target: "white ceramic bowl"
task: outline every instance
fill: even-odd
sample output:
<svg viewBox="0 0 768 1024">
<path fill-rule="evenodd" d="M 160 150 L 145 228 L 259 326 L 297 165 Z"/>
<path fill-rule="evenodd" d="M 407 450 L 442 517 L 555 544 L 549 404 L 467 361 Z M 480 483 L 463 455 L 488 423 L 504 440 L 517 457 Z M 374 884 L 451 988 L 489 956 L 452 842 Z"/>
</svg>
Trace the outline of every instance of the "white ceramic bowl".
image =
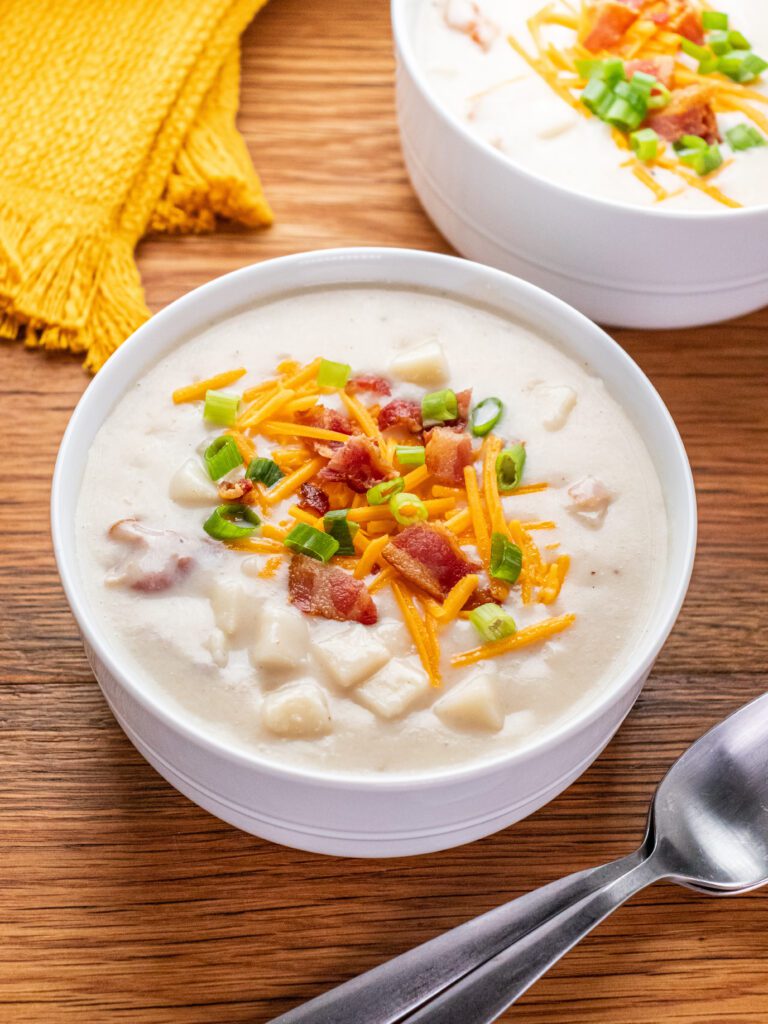
<svg viewBox="0 0 768 1024">
<path fill-rule="evenodd" d="M 626 327 L 651 328 L 691 327 L 743 314 L 768 304 L 768 206 L 704 213 L 635 207 L 584 195 L 542 180 L 477 137 L 439 104 L 415 56 L 413 38 L 417 12 L 429 0 L 392 0 L 392 17 L 397 67 L 397 107 L 402 146 L 411 181 L 428 215 L 451 244 L 463 255 L 513 273 L 547 289 L 599 322 Z"/>
<path fill-rule="evenodd" d="M 575 310 L 535 287 L 496 270 L 451 257 L 409 250 L 371 248 L 323 251 L 275 259 L 224 276 L 179 299 L 147 322 L 118 350 L 86 390 L 71 419 L 61 444 L 53 480 L 52 515 L 54 549 L 65 591 L 84 639 L 87 655 L 115 717 L 140 752 L 176 788 L 213 814 L 256 835 L 300 849 L 349 856 L 409 855 L 455 846 L 499 830 L 536 810 L 567 787 L 602 750 L 630 708 L 674 622 L 687 589 L 695 549 L 696 511 L 693 483 L 683 445 L 668 412 L 647 378 L 615 342 Z M 338 775 L 281 767 L 235 753 L 175 715 L 171 706 L 149 696 L 131 675 L 86 602 L 75 553 L 75 519 L 77 498 L 90 445 L 100 426 L 123 394 L 163 355 L 205 325 L 282 293 L 309 287 L 353 284 L 385 284 L 441 290 L 456 298 L 484 304 L 533 325 L 578 361 L 593 366 L 623 405 L 654 456 L 666 502 L 670 528 L 669 554 L 662 594 L 634 662 L 584 710 L 523 748 L 484 764 L 407 776 Z"/>
</svg>

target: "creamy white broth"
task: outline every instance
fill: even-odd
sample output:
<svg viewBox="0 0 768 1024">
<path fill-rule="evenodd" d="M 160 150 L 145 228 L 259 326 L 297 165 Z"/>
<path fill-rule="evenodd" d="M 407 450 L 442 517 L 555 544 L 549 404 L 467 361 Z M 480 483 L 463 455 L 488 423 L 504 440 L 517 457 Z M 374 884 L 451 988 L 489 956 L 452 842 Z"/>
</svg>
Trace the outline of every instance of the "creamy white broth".
<svg viewBox="0 0 768 1024">
<path fill-rule="evenodd" d="M 511 33 L 531 52 L 534 52 L 526 21 L 544 6 L 543 0 L 476 0 L 475 5 L 498 31 L 488 51 L 446 22 L 446 4 L 465 0 L 423 0 L 413 31 L 415 54 L 438 101 L 479 138 L 532 173 L 561 186 L 604 199 L 665 210 L 728 212 L 728 208 L 695 188 L 684 187 L 679 178 L 660 168 L 653 171 L 659 183 L 673 194 L 658 204 L 652 192 L 622 166 L 629 154 L 615 145 L 609 127 L 596 118 L 586 119 L 568 105 L 506 42 Z M 718 171 L 713 181 L 725 194 L 744 206 L 768 204 L 768 146 L 737 153 L 731 163 Z M 755 0 L 725 0 L 716 7 L 730 15 L 731 25 L 747 36 L 755 52 L 768 59 L 768 6 Z M 737 124 L 750 123 L 742 112 L 725 112 L 717 114 L 721 133 Z M 547 27 L 548 38 L 567 46 L 574 40 L 571 30 Z M 766 74 L 748 85 L 768 97 Z M 726 142 L 721 147 L 726 164 L 732 154 Z M 755 108 L 768 115 L 768 105 L 754 104 Z"/>
<path fill-rule="evenodd" d="M 104 631 L 148 693 L 229 746 L 275 762 L 339 772 L 415 772 L 490 758 L 530 742 L 587 703 L 612 681 L 642 637 L 659 590 L 667 548 L 665 507 L 651 458 L 632 425 L 591 368 L 579 365 L 529 328 L 488 311 L 430 293 L 390 289 L 354 288 L 307 292 L 279 299 L 207 328 L 166 357 L 131 388 L 101 428 L 90 451 L 78 508 L 77 550 L 88 599 Z M 525 482 L 548 481 L 547 491 L 504 498 L 506 516 L 526 521 L 555 520 L 557 529 L 536 535 L 539 546 L 555 542 L 573 561 L 556 603 L 523 606 L 517 587 L 507 604 L 520 628 L 549 616 L 575 612 L 576 624 L 548 642 L 458 671 L 447 666 L 449 654 L 475 647 L 482 640 L 468 620 L 458 620 L 442 633 L 443 687 L 427 688 L 414 648 L 388 587 L 375 594 L 380 620 L 375 626 L 354 625 L 347 644 L 358 650 L 373 636 L 412 680 L 421 677 L 414 705 L 389 719 L 365 707 L 360 686 L 338 686 L 313 648 L 325 639 L 350 629 L 348 624 L 305 616 L 308 655 L 294 668 L 259 670 L 248 657 L 261 610 L 287 607 L 287 559 L 272 581 L 253 576 L 269 556 L 247 555 L 208 541 L 201 527 L 211 508 L 182 506 L 169 497 L 169 481 L 176 470 L 218 433 L 203 422 L 201 404 L 172 405 L 174 388 L 240 364 L 249 374 L 234 386 L 239 391 L 271 376 L 281 356 L 307 361 L 319 354 L 351 364 L 355 372 L 387 373 L 389 362 L 399 353 L 436 338 L 443 347 L 451 371 L 447 387 L 474 389 L 474 400 L 497 394 L 508 410 L 495 432 L 527 443 Z M 104 582 L 125 556 L 125 546 L 106 536 L 110 525 L 133 516 L 147 527 L 173 530 L 188 540 L 196 565 L 176 586 L 154 595 Z M 284 738 L 271 731 L 268 698 L 300 679 L 320 689 L 330 720 L 327 728 L 308 738 Z M 434 710 L 453 689 L 487 674 L 503 724 L 467 728 L 445 720 Z M 597 477 L 614 496 L 600 526 L 569 510 L 568 489 L 585 476 Z M 241 584 L 246 588 L 246 611 L 236 635 L 227 642 L 217 629 L 211 598 L 218 589 Z M 551 386 L 571 388 L 577 401 L 558 430 L 553 420 Z M 420 397 L 424 388 L 399 383 L 395 395 Z"/>
</svg>

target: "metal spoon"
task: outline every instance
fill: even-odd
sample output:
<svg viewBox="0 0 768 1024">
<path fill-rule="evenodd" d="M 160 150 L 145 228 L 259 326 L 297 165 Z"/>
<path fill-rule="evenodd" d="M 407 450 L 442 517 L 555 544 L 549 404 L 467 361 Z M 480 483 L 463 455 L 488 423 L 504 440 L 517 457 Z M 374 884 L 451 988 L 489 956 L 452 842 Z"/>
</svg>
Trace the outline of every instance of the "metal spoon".
<svg viewBox="0 0 768 1024">
<path fill-rule="evenodd" d="M 701 738 L 678 759 L 658 787 L 651 806 L 645 840 L 635 853 L 603 866 L 574 874 L 519 898 L 450 931 L 274 1019 L 271 1024 L 457 1024 L 490 1024 L 575 944 L 629 897 L 662 878 L 711 895 L 732 895 L 749 891 L 768 882 L 768 693 L 740 709 Z"/>
</svg>

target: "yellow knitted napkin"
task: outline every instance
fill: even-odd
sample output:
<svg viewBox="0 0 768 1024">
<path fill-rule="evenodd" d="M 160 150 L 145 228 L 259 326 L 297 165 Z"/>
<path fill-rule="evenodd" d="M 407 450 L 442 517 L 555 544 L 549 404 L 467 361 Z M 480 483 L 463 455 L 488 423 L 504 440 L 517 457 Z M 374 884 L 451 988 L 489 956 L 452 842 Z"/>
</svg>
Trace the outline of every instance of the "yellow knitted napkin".
<svg viewBox="0 0 768 1024">
<path fill-rule="evenodd" d="M 271 222 L 271 212 L 235 122 L 239 82 L 239 35 L 266 0 L 4 0 L 0 7 L 0 32 L 7 57 L 0 90 L 0 339 L 23 338 L 28 345 L 86 353 L 85 366 L 94 371 L 149 314 L 132 253 L 145 231 L 185 232 L 211 230 L 219 216 L 254 226 Z"/>
</svg>

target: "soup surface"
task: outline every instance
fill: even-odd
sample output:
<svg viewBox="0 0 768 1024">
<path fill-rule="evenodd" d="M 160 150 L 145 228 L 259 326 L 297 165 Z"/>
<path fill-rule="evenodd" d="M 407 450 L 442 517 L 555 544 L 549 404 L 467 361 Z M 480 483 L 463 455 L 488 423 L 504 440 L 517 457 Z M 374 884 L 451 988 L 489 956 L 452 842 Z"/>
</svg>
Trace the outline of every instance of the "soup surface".
<svg viewBox="0 0 768 1024">
<path fill-rule="evenodd" d="M 643 637 L 659 590 L 668 545 L 664 502 L 649 452 L 592 367 L 580 365 L 530 328 L 490 311 L 428 292 L 363 287 L 309 291 L 282 297 L 205 328 L 159 362 L 126 394 L 102 426 L 91 448 L 78 505 L 78 558 L 92 611 L 145 690 L 180 716 L 231 747 L 275 762 L 335 772 L 417 772 L 496 757 L 545 733 L 608 687 Z M 205 419 L 202 400 L 172 401 L 176 389 L 240 366 L 248 372 L 223 390 L 243 396 L 234 433 Z M 379 477 L 393 495 L 346 483 L 329 471 L 351 451 L 366 446 L 380 455 Z M 323 516 L 329 502 L 355 535 L 353 556 L 333 554 L 328 562 L 299 553 L 334 536 Z M 351 367 L 351 379 L 342 390 L 317 384 L 317 356 Z M 222 542 L 216 508 L 228 501 L 246 505 L 249 518 L 224 516 L 244 537 Z M 229 446 L 235 437 L 246 457 L 214 483 L 210 460 Z M 491 534 L 507 566 L 491 576 Z M 504 404 L 486 404 L 467 426 L 462 415 L 490 396 Z M 261 457 L 250 491 L 243 473 Z M 371 543 L 378 555 L 367 568 L 361 557 Z M 303 485 L 310 462 L 317 494 Z M 522 444 L 526 455 L 521 479 L 515 479 Z M 258 474 L 274 461 L 276 480 Z"/>
<path fill-rule="evenodd" d="M 768 203 L 768 71 L 760 70 L 768 57 L 768 6 L 760 0 L 722 0 L 716 13 L 727 16 L 729 29 L 704 29 L 701 6 L 694 0 L 590 0 L 584 3 L 559 0 L 546 5 L 540 0 L 426 0 L 415 6 L 414 49 L 437 100 L 478 137 L 536 175 L 564 187 L 609 200 L 671 210 L 716 211 Z M 602 75 L 594 64 L 609 58 L 622 61 L 624 79 L 632 79 L 636 68 L 664 83 L 654 87 L 650 107 L 644 119 L 622 121 L 622 104 L 609 116 L 610 102 L 594 117 L 583 101 L 590 74 Z M 625 33 L 590 33 L 604 8 L 623 9 L 630 23 Z M 632 132 L 650 128 L 658 138 L 645 139 L 645 148 L 632 152 Z M 712 147 L 705 158 L 689 152 L 691 136 Z M 747 51 L 758 60 L 739 65 Z M 693 12 L 690 23 L 679 22 L 688 11 Z M 748 41 L 751 50 L 736 49 Z M 670 28 L 674 24 L 691 39 Z"/>
</svg>

